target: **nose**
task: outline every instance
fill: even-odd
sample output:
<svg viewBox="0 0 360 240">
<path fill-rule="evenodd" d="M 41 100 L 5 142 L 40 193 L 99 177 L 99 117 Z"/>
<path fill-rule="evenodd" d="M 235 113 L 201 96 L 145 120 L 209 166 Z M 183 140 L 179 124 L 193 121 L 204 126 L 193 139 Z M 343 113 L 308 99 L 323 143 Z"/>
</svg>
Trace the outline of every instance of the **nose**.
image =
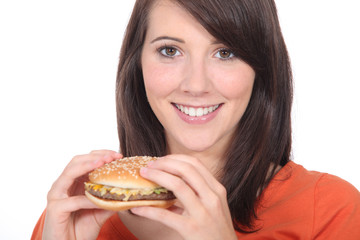
<svg viewBox="0 0 360 240">
<path fill-rule="evenodd" d="M 187 64 L 185 65 L 184 70 L 183 80 L 181 84 L 181 90 L 184 92 L 189 94 L 193 96 L 199 96 L 208 93 L 210 90 L 211 85 L 211 81 L 209 76 L 208 65 L 204 59 L 198 58 L 196 59 L 189 59 Z"/>
</svg>

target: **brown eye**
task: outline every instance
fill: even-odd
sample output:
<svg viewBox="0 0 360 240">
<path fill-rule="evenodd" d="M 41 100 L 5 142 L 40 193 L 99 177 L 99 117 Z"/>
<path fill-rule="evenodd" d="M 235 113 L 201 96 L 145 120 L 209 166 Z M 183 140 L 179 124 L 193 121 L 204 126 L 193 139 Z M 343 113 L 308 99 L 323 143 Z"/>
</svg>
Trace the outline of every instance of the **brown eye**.
<svg viewBox="0 0 360 240">
<path fill-rule="evenodd" d="M 226 50 L 220 50 L 220 52 L 219 53 L 222 58 L 228 58 L 230 56 L 230 52 Z"/>
<path fill-rule="evenodd" d="M 174 56 L 176 54 L 176 50 L 173 48 L 166 48 L 166 54 L 170 56 Z"/>
<path fill-rule="evenodd" d="M 167 57 L 172 57 L 176 56 L 180 54 L 178 50 L 176 48 L 170 47 L 163 47 L 159 52 L 163 55 Z"/>
<path fill-rule="evenodd" d="M 215 55 L 215 57 L 217 57 L 221 59 L 230 59 L 235 56 L 234 55 L 230 50 L 227 49 L 220 49 Z"/>
</svg>

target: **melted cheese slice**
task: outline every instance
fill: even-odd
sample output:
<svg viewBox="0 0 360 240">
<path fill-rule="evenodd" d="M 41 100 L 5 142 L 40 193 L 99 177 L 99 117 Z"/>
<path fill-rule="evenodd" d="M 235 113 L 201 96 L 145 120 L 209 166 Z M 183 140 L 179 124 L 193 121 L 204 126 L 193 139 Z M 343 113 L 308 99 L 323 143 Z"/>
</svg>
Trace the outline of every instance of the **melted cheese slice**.
<svg viewBox="0 0 360 240">
<path fill-rule="evenodd" d="M 152 188 L 134 189 L 130 189 L 114 187 L 107 186 L 99 184 L 94 184 L 86 181 L 85 185 L 85 189 L 88 190 L 92 189 L 96 191 L 100 192 L 101 196 L 103 196 L 107 193 L 120 195 L 124 195 L 125 197 L 121 200 L 124 201 L 128 201 L 131 196 L 139 194 L 142 195 L 149 195 L 153 193 L 159 194 L 168 192 L 168 190 L 164 188 Z"/>
</svg>

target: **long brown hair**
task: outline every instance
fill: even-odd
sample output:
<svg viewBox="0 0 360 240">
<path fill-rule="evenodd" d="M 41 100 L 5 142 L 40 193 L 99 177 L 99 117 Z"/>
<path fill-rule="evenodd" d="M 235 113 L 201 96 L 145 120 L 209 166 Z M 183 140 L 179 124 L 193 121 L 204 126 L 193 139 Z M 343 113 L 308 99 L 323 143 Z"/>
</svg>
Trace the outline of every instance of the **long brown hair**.
<svg viewBox="0 0 360 240">
<path fill-rule="evenodd" d="M 266 187 L 274 173 L 274 166 L 283 166 L 289 161 L 291 149 L 291 116 L 292 94 L 292 75 L 287 52 L 280 28 L 275 4 L 273 0 L 172 0 L 187 11 L 213 36 L 232 50 L 236 56 L 246 62 L 255 70 L 256 74 L 252 95 L 248 106 L 238 125 L 237 131 L 231 145 L 226 154 L 227 161 L 224 170 L 222 181 L 227 190 L 228 196 L 228 203 L 236 230 L 253 229 L 253 221 L 256 217 L 256 204 L 260 191 Z M 121 151 L 124 156 L 143 155 L 162 156 L 166 154 L 166 142 L 164 134 L 164 129 L 152 111 L 146 97 L 140 61 L 142 48 L 145 39 L 149 11 L 156 0 L 137 0 L 125 34 L 121 50 L 117 79 L 116 92 L 118 131 Z M 270 170 L 271 177 L 267 177 Z"/>
</svg>

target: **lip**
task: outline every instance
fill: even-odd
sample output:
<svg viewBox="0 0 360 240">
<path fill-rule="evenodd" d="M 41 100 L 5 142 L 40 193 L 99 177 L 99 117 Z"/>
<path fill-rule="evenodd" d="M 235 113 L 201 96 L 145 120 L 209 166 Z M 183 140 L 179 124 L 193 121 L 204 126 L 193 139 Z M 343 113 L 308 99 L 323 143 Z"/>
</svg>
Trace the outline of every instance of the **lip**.
<svg viewBox="0 0 360 240">
<path fill-rule="evenodd" d="M 216 117 L 223 105 L 223 103 L 217 105 L 220 105 L 214 111 L 207 114 L 199 117 L 195 116 L 190 116 L 184 113 L 178 109 L 175 103 L 172 103 L 173 106 L 175 111 L 182 120 L 187 123 L 192 124 L 204 124 L 209 122 Z M 182 106 L 186 107 L 201 108 L 199 107 L 205 108 L 202 106 L 197 106 L 197 107 L 189 105 L 179 104 L 177 105 L 182 105 Z M 216 105 L 210 105 L 206 107 L 214 106 Z"/>
</svg>

